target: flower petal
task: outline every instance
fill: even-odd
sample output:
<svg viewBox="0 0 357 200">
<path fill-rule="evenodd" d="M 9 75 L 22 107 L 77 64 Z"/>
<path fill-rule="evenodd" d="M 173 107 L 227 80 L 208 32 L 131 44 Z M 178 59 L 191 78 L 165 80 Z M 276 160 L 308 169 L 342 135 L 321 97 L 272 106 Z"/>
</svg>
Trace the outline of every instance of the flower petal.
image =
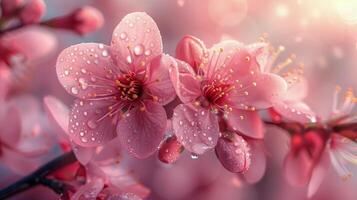
<svg viewBox="0 0 357 200">
<path fill-rule="evenodd" d="M 113 108 L 119 103 L 115 100 L 99 101 L 91 101 L 81 100 L 77 99 L 73 105 L 72 110 L 70 114 L 69 127 L 69 137 L 77 144 L 81 146 L 88 147 L 92 147 L 104 144 L 116 137 L 116 126 L 118 119 L 118 114 L 110 114 L 116 111 Z"/>
<path fill-rule="evenodd" d="M 75 194 L 71 197 L 71 200 L 80 200 L 84 199 L 89 200 L 96 200 L 100 192 L 103 190 L 104 186 L 104 181 L 100 179 L 96 179 L 92 181 L 78 188 L 78 189 Z"/>
<path fill-rule="evenodd" d="M 74 96 L 85 99 L 106 96 L 112 94 L 116 91 L 115 84 L 115 79 L 120 72 L 118 67 L 113 62 L 110 47 L 102 44 L 90 43 L 83 43 L 81 44 L 74 45 L 63 50 L 59 56 L 57 62 L 56 67 L 58 79 L 67 92 Z"/>
<path fill-rule="evenodd" d="M 71 142 L 71 145 L 74 153 L 78 161 L 83 165 L 85 165 L 89 163 L 89 161 L 91 161 L 95 153 L 96 148 L 94 147 L 83 147 L 73 142 Z"/>
<path fill-rule="evenodd" d="M 217 143 L 218 138 L 219 134 L 219 128 L 218 121 L 215 115 L 208 110 L 200 107 L 196 108 L 192 108 L 191 106 L 180 104 L 175 108 L 174 113 L 172 120 L 173 130 L 179 142 L 189 151 L 196 154 L 202 154 L 208 150 L 214 147 Z"/>
<path fill-rule="evenodd" d="M 186 34 L 178 43 L 176 49 L 176 58 L 180 59 L 180 60 L 184 61 L 190 65 L 196 73 L 198 72 L 198 68 L 203 61 L 204 54 L 205 54 L 207 50 L 203 42 L 199 39 L 193 36 L 187 35 Z"/>
<path fill-rule="evenodd" d="M 163 140 L 164 132 L 166 128 L 167 117 L 164 109 L 161 105 L 157 103 L 152 101 L 147 100 L 143 102 L 145 106 L 144 108 L 138 105 L 133 108 L 125 115 L 123 119 L 119 121 L 117 128 L 117 132 L 121 142 L 123 146 L 127 148 L 131 154 L 138 158 L 145 158 L 151 155 L 157 150 L 160 143 Z"/>
<path fill-rule="evenodd" d="M 20 135 L 22 127 L 21 121 L 21 117 L 19 112 L 15 106 L 8 106 L 10 107 L 6 108 L 2 111 L 0 111 L 0 141 L 12 147 L 17 145 L 19 143 L 20 139 Z M 5 106 L 7 105 L 3 105 L 1 106 Z"/>
<path fill-rule="evenodd" d="M 250 155 L 251 160 L 251 164 L 248 170 L 243 174 L 242 175 L 243 178 L 247 183 L 252 184 L 256 183 L 261 180 L 265 173 L 266 167 L 266 157 L 264 149 L 264 142 L 261 140 L 247 139 L 250 148 L 250 152 L 251 156 Z"/>
<path fill-rule="evenodd" d="M 288 83 L 291 82 L 293 83 L 291 84 L 289 84 L 286 92 L 282 98 L 286 101 L 300 101 L 304 99 L 307 95 L 308 91 L 308 83 L 305 77 L 304 77 L 300 75 L 295 75 L 295 74 L 285 78 L 285 79 Z"/>
<path fill-rule="evenodd" d="M 311 158 L 309 157 L 308 153 L 305 149 L 301 149 L 297 154 L 292 152 L 289 152 L 285 159 L 284 164 L 284 172 L 288 182 L 293 185 L 296 186 L 302 186 L 306 184 L 310 181 L 313 166 L 313 162 Z"/>
<path fill-rule="evenodd" d="M 57 125 L 61 128 L 64 133 L 68 134 L 69 115 L 70 113 L 69 108 L 56 98 L 52 96 L 48 96 L 44 97 L 44 106 L 46 110 L 46 111 Z"/>
<path fill-rule="evenodd" d="M 146 63 L 150 63 L 152 59 L 162 53 L 162 41 L 160 33 L 158 28 L 155 22 L 150 16 L 143 12 L 135 12 L 129 14 L 124 17 L 114 30 L 112 38 L 111 44 L 113 51 L 113 55 L 116 61 L 118 66 L 122 63 L 126 63 L 127 69 L 131 69 L 142 66 L 145 66 Z"/>
<path fill-rule="evenodd" d="M 231 128 L 235 131 L 238 131 L 243 134 L 249 137 L 260 139 L 264 137 L 264 126 L 262 121 L 258 112 L 254 111 L 249 111 L 237 109 L 233 109 L 232 111 L 227 113 L 227 122 Z"/>
<path fill-rule="evenodd" d="M 176 94 L 175 90 L 172 85 L 169 74 L 169 67 L 175 64 L 175 59 L 167 55 L 161 55 L 163 56 L 158 56 L 153 59 L 150 64 L 146 70 L 146 73 L 148 77 L 144 84 L 145 84 L 146 93 L 150 94 L 150 96 L 155 96 L 160 104 L 164 105 L 174 100 L 176 96 Z"/>
<path fill-rule="evenodd" d="M 249 109 L 253 107 L 255 109 L 262 109 L 270 107 L 274 102 L 278 101 L 282 93 L 286 91 L 287 86 L 285 80 L 279 76 L 273 74 L 265 73 L 261 73 L 256 75 L 247 76 L 239 81 L 236 86 L 236 90 L 230 93 L 229 100 L 234 107 L 242 109 Z"/>
<path fill-rule="evenodd" d="M 315 122 L 316 120 L 316 116 L 315 114 L 305 103 L 301 102 L 278 101 L 273 104 L 273 107 L 275 111 L 276 111 L 284 117 L 290 120 L 291 120 L 303 123 L 308 123 Z"/>
<path fill-rule="evenodd" d="M 182 61 L 177 60 L 177 64 L 173 66 L 169 69 L 170 75 L 171 80 L 174 88 L 175 88 L 177 96 L 178 96 L 183 103 L 189 103 L 195 101 L 201 94 L 201 90 L 200 81 L 199 81 L 190 65 Z"/>
<path fill-rule="evenodd" d="M 39 165 L 38 163 L 31 158 L 27 157 L 22 154 L 7 148 L 1 148 L 2 154 L 0 158 L 0 163 L 5 165 L 9 168 L 16 173 L 21 175 L 25 175 L 35 170 Z"/>
</svg>

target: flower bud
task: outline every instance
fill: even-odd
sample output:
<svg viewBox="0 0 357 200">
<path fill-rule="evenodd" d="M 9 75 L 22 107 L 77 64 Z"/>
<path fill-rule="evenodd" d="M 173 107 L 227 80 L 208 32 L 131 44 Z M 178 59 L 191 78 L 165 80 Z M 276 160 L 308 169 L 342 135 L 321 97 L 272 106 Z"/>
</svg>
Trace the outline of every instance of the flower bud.
<svg viewBox="0 0 357 200">
<path fill-rule="evenodd" d="M 46 6 L 43 0 L 29 0 L 21 10 L 19 14 L 19 17 L 21 21 L 23 24 L 27 24 L 38 23 L 43 15 L 44 15 L 46 8 Z"/>
<path fill-rule="evenodd" d="M 74 31 L 80 35 L 83 35 L 94 31 L 98 29 L 103 25 L 104 21 L 103 15 L 100 11 L 93 7 L 87 6 L 85 6 L 74 11 L 70 14 L 65 16 L 56 18 L 46 22 L 47 25 L 54 28 L 60 28 Z"/>
<path fill-rule="evenodd" d="M 16 13 L 21 7 L 24 3 L 24 1 L 22 0 L 2 0 L 0 3 L 1 8 L 2 16 L 3 17 L 7 18 L 12 16 L 16 14 Z"/>
<path fill-rule="evenodd" d="M 223 137 L 219 138 L 218 142 L 215 149 L 216 154 L 219 160 L 224 167 L 228 170 L 234 173 L 240 173 L 245 171 L 248 170 L 251 163 L 250 152 L 250 148 L 247 143 L 245 139 L 241 136 L 235 133 L 224 133 Z"/>
<path fill-rule="evenodd" d="M 204 56 L 205 50 L 206 49 L 202 41 L 197 38 L 188 35 L 181 39 L 178 44 L 176 50 L 176 56 L 177 58 L 186 62 L 197 72 L 198 68 L 202 61 L 202 57 Z"/>
<path fill-rule="evenodd" d="M 183 152 L 184 148 L 181 143 L 178 142 L 176 136 L 172 136 L 165 141 L 164 142 L 160 147 L 158 157 L 159 155 L 159 160 L 165 163 L 170 164 L 175 162 L 179 157 L 182 152 Z"/>
</svg>

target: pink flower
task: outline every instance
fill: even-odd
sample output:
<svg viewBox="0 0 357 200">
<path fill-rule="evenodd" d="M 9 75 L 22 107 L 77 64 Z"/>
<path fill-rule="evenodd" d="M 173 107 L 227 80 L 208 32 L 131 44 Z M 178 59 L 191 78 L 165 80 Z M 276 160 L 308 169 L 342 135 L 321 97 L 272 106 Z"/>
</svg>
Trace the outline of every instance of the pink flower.
<svg viewBox="0 0 357 200">
<path fill-rule="evenodd" d="M 156 151 L 163 137 L 166 126 L 167 117 L 163 106 L 175 98 L 175 92 L 170 82 L 167 68 L 175 62 L 170 57 L 162 54 L 162 46 L 160 33 L 154 21 L 146 13 L 131 13 L 125 17 L 114 30 L 111 46 L 100 44 L 90 43 L 74 45 L 64 50 L 59 56 L 56 69 L 59 81 L 69 93 L 78 98 L 75 102 L 70 115 L 69 131 L 71 139 L 79 145 L 87 147 L 94 147 L 105 144 L 116 137 L 120 138 L 121 144 L 125 147 L 135 156 L 139 158 L 147 157 Z"/>
<path fill-rule="evenodd" d="M 84 35 L 88 33 L 93 32 L 103 26 L 104 20 L 103 16 L 101 12 L 95 8 L 90 6 L 86 6 L 81 8 L 77 9 L 68 15 L 52 19 L 46 22 L 46 24 L 52 27 L 66 29 L 74 31 L 80 35 Z"/>
<path fill-rule="evenodd" d="M 220 132 L 219 125 L 219 121 L 224 120 L 232 130 L 239 131 L 246 136 L 254 138 L 263 138 L 263 127 L 259 116 L 256 110 L 270 107 L 280 92 L 285 90 L 286 85 L 283 79 L 273 74 L 262 72 L 256 58 L 261 52 L 261 47 L 251 48 L 235 41 L 225 41 L 215 45 L 208 50 L 200 40 L 191 36 L 186 36 L 179 43 L 177 47 L 177 58 L 184 61 L 179 61 L 176 66 L 171 68 L 171 79 L 178 95 L 183 104 L 176 107 L 172 120 L 174 132 L 178 139 L 188 151 L 198 154 L 202 154 L 216 145 Z"/>
<path fill-rule="evenodd" d="M 25 28 L 11 32 L 11 34 L 6 34 L 0 37 L 0 70 L 6 75 L 9 82 L 9 85 L 23 87 L 23 81 L 27 80 L 31 74 L 33 67 L 37 66 L 40 60 L 44 57 L 50 54 L 56 48 L 57 42 L 55 38 L 52 34 L 45 30 L 38 27 L 28 27 L 30 28 Z M 41 43 L 41 45 L 37 44 Z"/>
<path fill-rule="evenodd" d="M 0 3 L 1 9 L 2 13 L 1 11 L 2 17 L 8 18 L 11 17 L 11 16 L 16 14 L 16 10 L 17 12 L 22 5 L 23 5 L 24 1 L 22 0 L 2 0 Z"/>
<path fill-rule="evenodd" d="M 5 165 L 15 172 L 18 173 L 25 174 L 37 168 L 38 165 L 36 157 L 46 154 L 50 148 L 50 140 L 47 132 L 48 130 L 46 119 L 42 115 L 40 108 L 36 101 L 32 97 L 22 96 L 23 97 L 14 98 L 7 102 L 1 102 L 0 113 L 0 157 L 1 163 Z"/>
<path fill-rule="evenodd" d="M 307 94 L 308 88 L 307 84 L 307 80 L 303 76 L 303 65 L 301 64 L 297 67 L 288 67 L 293 64 L 296 55 L 292 55 L 283 62 L 276 64 L 276 61 L 279 56 L 285 49 L 282 45 L 277 50 L 271 45 L 267 43 L 257 43 L 252 45 L 251 45 L 254 49 L 254 45 L 261 46 L 265 46 L 263 53 L 259 55 L 258 59 L 257 59 L 260 64 L 262 71 L 269 73 L 273 73 L 283 77 L 287 84 L 287 89 L 273 104 L 273 109 L 278 113 L 289 120 L 298 121 L 302 123 L 309 122 L 316 122 L 316 117 L 309 107 L 303 101 Z"/>
</svg>

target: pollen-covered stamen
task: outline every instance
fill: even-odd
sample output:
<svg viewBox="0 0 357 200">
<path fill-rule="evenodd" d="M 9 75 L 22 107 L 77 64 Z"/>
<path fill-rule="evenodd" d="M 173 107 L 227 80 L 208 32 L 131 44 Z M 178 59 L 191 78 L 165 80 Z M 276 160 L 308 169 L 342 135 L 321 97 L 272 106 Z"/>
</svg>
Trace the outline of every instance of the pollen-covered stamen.
<svg viewBox="0 0 357 200">
<path fill-rule="evenodd" d="M 333 103 L 333 111 L 332 115 L 336 115 L 333 117 L 338 118 L 344 116 L 349 116 L 351 112 L 355 106 L 355 104 L 357 101 L 357 99 L 354 94 L 352 90 L 352 88 L 350 88 L 345 92 L 342 104 L 340 104 L 339 99 L 341 88 L 342 87 L 336 86 L 336 89 L 334 94 Z"/>
<path fill-rule="evenodd" d="M 225 102 L 225 98 L 230 92 L 235 87 L 233 85 L 214 80 L 215 81 L 205 82 L 203 83 L 201 89 L 202 89 L 202 93 L 205 98 L 209 103 L 211 106 L 215 106 L 219 107 L 223 106 Z"/>
<path fill-rule="evenodd" d="M 128 73 L 120 76 L 119 76 L 115 83 L 118 90 L 118 97 L 122 100 L 134 101 L 138 99 L 142 94 L 142 81 L 137 78 L 135 73 L 131 72 Z"/>
</svg>

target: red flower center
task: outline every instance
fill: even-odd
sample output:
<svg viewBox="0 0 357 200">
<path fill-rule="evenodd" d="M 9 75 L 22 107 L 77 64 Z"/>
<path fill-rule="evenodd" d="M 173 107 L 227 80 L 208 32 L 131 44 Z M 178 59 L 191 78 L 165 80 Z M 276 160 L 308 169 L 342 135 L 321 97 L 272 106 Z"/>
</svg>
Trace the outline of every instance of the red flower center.
<svg viewBox="0 0 357 200">
<path fill-rule="evenodd" d="M 223 106 L 225 101 L 225 98 L 234 87 L 233 85 L 214 80 L 215 81 L 203 82 L 201 89 L 203 95 L 210 105 L 219 106 Z"/>
<path fill-rule="evenodd" d="M 135 73 L 131 72 L 128 73 L 120 76 L 119 76 L 115 83 L 119 92 L 118 94 L 119 98 L 123 100 L 134 101 L 139 98 L 142 94 L 143 90 L 142 89 L 142 85 L 143 85 L 141 80 L 139 80 Z"/>
</svg>

